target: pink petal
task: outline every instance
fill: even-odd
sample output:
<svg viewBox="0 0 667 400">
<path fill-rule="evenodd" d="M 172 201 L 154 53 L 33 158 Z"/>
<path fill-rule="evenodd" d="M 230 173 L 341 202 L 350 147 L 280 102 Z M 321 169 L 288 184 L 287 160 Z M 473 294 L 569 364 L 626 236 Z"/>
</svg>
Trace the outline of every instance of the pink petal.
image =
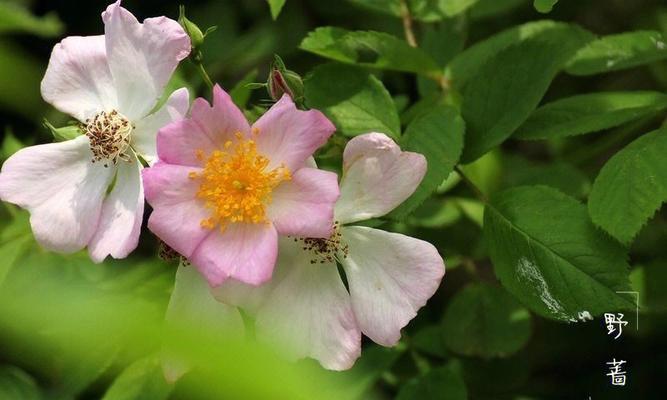
<svg viewBox="0 0 667 400">
<path fill-rule="evenodd" d="M 302 237 L 316 237 L 327 238 L 332 234 L 333 220 L 333 210 L 334 204 L 339 195 L 339 191 L 336 173 L 310 168 L 301 168 L 294 173 L 291 180 L 283 183 L 272 192 L 272 201 L 268 210 L 268 215 L 281 235 L 288 235 Z"/>
<path fill-rule="evenodd" d="M 422 307 L 438 288 L 445 271 L 444 262 L 436 249 L 429 243 L 403 235 L 370 228 L 369 227 L 342 227 L 343 241 L 349 245 L 349 254 L 342 262 L 348 281 L 355 316 L 363 333 L 379 344 L 390 347 L 397 343 L 401 335 L 400 331 L 417 314 L 417 310 Z"/>
<path fill-rule="evenodd" d="M 144 193 L 140 175 L 141 165 L 134 156 L 131 163 L 122 161 L 118 164 L 115 182 L 112 190 L 106 198 L 103 204 L 98 227 L 88 246 L 89 255 L 94 262 L 101 262 L 109 255 L 117 259 L 127 257 L 137 246 L 143 219 L 144 201 Z"/>
<path fill-rule="evenodd" d="M 173 165 L 189 166 L 198 168 L 203 166 L 203 161 L 196 156 L 200 150 L 204 153 L 209 152 L 219 147 L 217 143 L 212 141 L 209 136 L 205 134 L 200 125 L 191 119 L 186 119 L 173 122 L 160 129 L 157 136 L 157 153 L 160 161 Z M 198 103 L 196 99 L 193 107 Z"/>
<path fill-rule="evenodd" d="M 142 175 L 146 199 L 153 208 L 148 224 L 148 228 L 163 241 L 183 256 L 190 257 L 195 249 L 209 234 L 210 230 L 201 227 L 200 222 L 210 217 L 210 213 L 196 197 L 199 185 L 196 181 L 188 177 L 189 173 L 201 171 L 197 168 L 172 165 L 159 162 L 152 167 L 142 171 Z"/>
<path fill-rule="evenodd" d="M 38 242 L 47 249 L 63 252 L 72 252 L 80 250 L 87 245 L 97 228 L 103 200 L 114 173 L 114 168 L 106 168 L 99 164 L 91 164 L 92 157 L 87 137 L 81 135 L 75 139 L 63 142 L 28 147 L 18 151 L 5 162 L 0 173 L 0 199 L 18 205 L 30 211 L 32 230 Z"/>
<path fill-rule="evenodd" d="M 348 223 L 383 216 L 398 206 L 414 192 L 426 173 L 426 160 L 424 156 L 417 153 L 401 151 L 397 144 L 383 133 L 370 133 L 358 136 L 349 141 L 344 151 L 343 178 L 341 182 L 341 194 L 335 208 L 335 218 L 342 223 Z"/>
<path fill-rule="evenodd" d="M 106 8 L 102 15 L 105 26 L 106 47 L 110 70 L 117 87 L 119 111 L 133 121 L 146 116 L 154 106 L 162 94 L 166 85 L 179 62 L 189 55 L 191 46 L 189 37 L 177 22 L 166 17 L 148 18 L 141 23 L 128 11 L 120 6 L 120 0 Z"/>
<path fill-rule="evenodd" d="M 45 75 L 41 83 L 41 92 L 44 99 L 59 110 L 70 115 L 83 122 L 103 110 L 109 110 L 117 107 L 116 91 L 107 60 L 104 35 L 96 36 L 80 37 L 72 36 L 64 39 L 54 47 Z"/>
<path fill-rule="evenodd" d="M 289 96 L 285 95 L 275 104 L 253 125 L 253 129 L 258 129 L 257 146 L 259 152 L 267 156 L 271 161 L 269 168 L 274 168 L 284 163 L 292 172 L 303 166 L 307 159 L 321 146 L 325 143 L 335 130 L 334 125 L 320 112 L 316 110 L 302 111 L 298 110 Z"/>
<path fill-rule="evenodd" d="M 189 259 L 207 279 L 211 286 L 217 286 L 229 278 L 253 285 L 259 285 L 271 278 L 277 255 L 278 239 L 276 229 L 270 224 L 230 223 L 222 233 L 218 228 L 211 229 L 209 234 L 194 251 Z"/>
<path fill-rule="evenodd" d="M 202 161 L 197 158 L 197 152 L 202 151 L 205 158 L 207 153 L 222 147 L 227 140 L 236 140 L 235 133 L 239 132 L 247 136 L 250 129 L 248 123 L 240 110 L 233 103 L 229 95 L 216 85 L 213 92 L 214 96 L 213 106 L 209 105 L 205 99 L 199 98 L 194 101 L 189 119 L 167 125 L 159 132 L 157 140 L 157 149 L 160 160 L 172 164 L 202 166 Z"/>
<path fill-rule="evenodd" d="M 216 84 L 213 89 L 213 104 L 211 107 L 206 100 L 202 98 L 198 98 L 193 105 L 191 116 L 201 127 L 204 132 L 210 137 L 213 142 L 218 143 L 222 145 L 225 141 L 235 138 L 235 133 L 240 133 L 246 135 L 250 132 L 250 127 L 243 113 L 233 102 L 229 94 Z"/>
<path fill-rule="evenodd" d="M 157 137 L 157 133 L 161 128 L 174 121 L 182 120 L 186 116 L 189 106 L 189 94 L 187 88 L 181 88 L 173 92 L 162 107 L 152 114 L 140 120 L 135 123 L 135 128 L 132 133 L 132 145 L 139 155 L 151 165 L 157 162 L 157 150 L 156 145 Z"/>
<path fill-rule="evenodd" d="M 317 359 L 326 369 L 343 370 L 351 367 L 360 354 L 361 346 L 361 334 L 351 307 L 350 297 L 339 275 L 335 263 L 311 264 L 309 254 L 300 251 L 297 257 L 289 258 L 282 255 L 277 270 L 286 269 L 285 276 L 272 291 L 259 311 L 256 320 L 256 331 L 259 339 L 273 344 L 284 351 L 289 358 L 296 359 L 311 357 Z M 281 245 L 281 253 L 285 249 Z"/>
</svg>

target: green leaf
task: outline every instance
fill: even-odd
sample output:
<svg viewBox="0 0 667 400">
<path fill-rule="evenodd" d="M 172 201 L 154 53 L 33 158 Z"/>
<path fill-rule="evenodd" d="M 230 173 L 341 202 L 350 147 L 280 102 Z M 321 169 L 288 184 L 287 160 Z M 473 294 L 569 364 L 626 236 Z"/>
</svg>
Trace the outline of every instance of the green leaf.
<svg viewBox="0 0 667 400">
<path fill-rule="evenodd" d="M 560 23 L 553 23 L 550 27 L 508 46 L 490 57 L 486 57 L 481 53 L 475 58 L 484 59 L 484 63 L 462 88 L 463 101 L 462 114 L 467 126 L 466 141 L 462 158 L 464 162 L 473 161 L 508 138 L 528 117 L 538 104 L 555 76 L 576 51 L 590 39 L 589 33 L 576 26 Z M 496 37 L 493 42 L 498 41 Z"/>
<path fill-rule="evenodd" d="M 513 356 L 505 358 L 480 358 L 466 357 L 452 361 L 450 365 L 457 368 L 464 379 L 469 388 L 473 388 L 481 393 L 515 393 L 526 384 L 531 376 L 534 354 L 530 354 L 531 359 L 525 355 L 526 352 L 519 352 Z M 520 400 L 511 396 L 505 399 Z M 494 400 L 499 400 L 496 396 L 489 397 Z M 484 396 L 480 398 L 490 399 Z"/>
<path fill-rule="evenodd" d="M 452 351 L 466 356 L 499 357 L 510 355 L 521 349 L 527 342 L 531 334 L 530 313 L 502 288 L 483 283 L 476 283 L 468 286 L 457 293 L 447 307 L 442 323 L 442 333 L 445 345 Z"/>
<path fill-rule="evenodd" d="M 9 400 L 13 399 L 28 400 L 40 400 L 45 398 L 42 394 L 35 380 L 21 369 L 11 366 L 0 366 L 0 398 Z"/>
<path fill-rule="evenodd" d="M 300 49 L 340 62 L 374 68 L 416 73 L 438 79 L 442 74 L 436 62 L 422 50 L 410 46 L 405 41 L 387 33 L 371 31 L 350 31 L 335 27 L 321 27 L 310 32 L 300 45 Z"/>
<path fill-rule="evenodd" d="M 0 107 L 5 111 L 18 113 L 31 121 L 45 109 L 45 104 L 40 94 L 40 84 L 44 71 L 43 61 L 36 58 L 31 54 L 0 37 L 0 61 L 0 81 Z M 11 62 L 4 62 L 4 60 L 11 60 Z"/>
<path fill-rule="evenodd" d="M 506 187 L 529 185 L 544 185 L 552 187 L 574 197 L 583 198 L 589 193 L 591 186 L 591 182 L 585 174 L 572 165 L 565 162 L 558 161 L 554 161 L 550 163 L 535 163 L 521 157 L 508 157 L 505 159 L 507 166 L 504 176 L 504 183 Z"/>
<path fill-rule="evenodd" d="M 431 197 L 427 199 L 408 216 L 407 221 L 411 225 L 429 228 L 440 228 L 452 225 L 460 219 L 461 215 L 461 211 L 451 199 L 444 200 L 440 198 Z"/>
<path fill-rule="evenodd" d="M 373 131 L 384 133 L 396 139 L 400 136 L 400 122 L 392 98 L 379 80 L 367 71 L 356 67 L 331 63 L 319 66 L 304 80 L 306 102 L 307 106 L 322 111 L 336 126 L 339 131 L 347 136 L 352 136 Z"/>
<path fill-rule="evenodd" d="M 479 74 L 479 70 L 493 57 L 507 48 L 517 43 L 522 42 L 536 36 L 547 35 L 551 32 L 556 32 L 562 29 L 565 24 L 548 20 L 542 20 L 527 23 L 505 30 L 481 41 L 468 48 L 453 59 L 447 68 L 447 74 L 451 79 L 454 85 L 459 88 L 464 87 L 470 79 Z"/>
<path fill-rule="evenodd" d="M 504 168 L 502 160 L 502 154 L 498 148 L 487 153 L 472 163 L 459 166 L 467 178 L 472 181 L 475 185 L 483 194 L 488 195 L 496 191 L 501 188 L 501 181 Z"/>
<path fill-rule="evenodd" d="M 376 11 L 376 12 L 397 17 L 401 17 L 401 5 L 400 0 L 347 0 L 352 3 L 360 6 L 369 10 Z"/>
<path fill-rule="evenodd" d="M 2 225 L 0 232 L 0 288 L 11 269 L 15 266 L 16 262 L 28 249 L 33 242 L 30 227 L 28 221 L 28 216 L 27 212 L 20 212 L 13 218 Z"/>
<path fill-rule="evenodd" d="M 541 315 L 563 321 L 578 321 L 581 312 L 587 311 L 592 315 L 623 309 L 634 309 L 634 301 L 626 294 L 618 293 L 629 289 L 629 268 L 626 261 L 627 254 L 624 248 L 596 228 L 588 218 L 586 207 L 573 198 L 554 189 L 542 186 L 525 186 L 507 190 L 498 194 L 486 208 L 484 215 L 484 235 L 496 274 L 505 288 L 533 311 Z"/>
<path fill-rule="evenodd" d="M 440 194 L 445 193 L 451 190 L 457 186 L 461 181 L 461 177 L 457 172 L 453 171 L 448 176 L 439 186 L 436 191 L 436 192 Z"/>
<path fill-rule="evenodd" d="M 663 313 L 667 312 L 667 294 L 664 289 L 664 282 L 667 282 L 667 270 L 664 261 L 657 261 L 644 266 L 643 265 L 636 268 L 630 273 L 630 279 L 632 286 L 632 290 L 638 292 L 639 306 L 641 313 Z"/>
<path fill-rule="evenodd" d="M 450 199 L 454 206 L 456 206 L 461 212 L 464 215 L 471 221 L 481 228 L 483 225 L 483 220 L 484 204 L 478 200 L 466 198 L 457 198 L 455 197 Z"/>
<path fill-rule="evenodd" d="M 402 125 L 408 125 L 416 118 L 429 112 L 434 108 L 435 108 L 452 104 L 448 102 L 448 96 L 444 96 L 440 91 L 435 91 L 418 100 L 408 108 L 401 113 L 400 117 Z"/>
<path fill-rule="evenodd" d="M 83 134 L 83 132 L 78 125 L 69 125 L 59 128 L 57 128 L 50 123 L 47 119 L 43 119 L 43 126 L 47 128 L 51 133 L 55 141 L 65 141 L 73 139 Z"/>
<path fill-rule="evenodd" d="M 5 160 L 19 150 L 25 146 L 21 141 L 17 139 L 12 130 L 8 127 L 6 127 L 4 137 L 0 146 L 0 160 Z"/>
<path fill-rule="evenodd" d="M 533 5 L 536 10 L 541 13 L 547 13 L 551 12 L 553 8 L 558 1 L 559 0 L 534 0 Z"/>
<path fill-rule="evenodd" d="M 277 19 L 284 6 L 286 2 L 286 0 L 267 0 L 268 3 L 270 8 L 271 15 L 273 20 Z"/>
<path fill-rule="evenodd" d="M 117 377 L 104 395 L 103 400 L 162 400 L 168 398 L 172 390 L 172 386 L 168 384 L 165 380 L 158 357 L 153 356 L 138 360 L 130 365 Z"/>
<path fill-rule="evenodd" d="M 573 58 L 569 61 L 566 71 L 574 75 L 589 75 L 625 69 L 651 63 L 667 58 L 667 42 L 661 33 L 654 31 L 635 31 L 601 37 L 579 50 Z"/>
<path fill-rule="evenodd" d="M 474 5 L 479 0 L 409 0 L 408 3 L 410 12 L 415 19 L 427 22 L 435 22 L 452 17 L 464 12 Z"/>
<path fill-rule="evenodd" d="M 410 343 L 416 350 L 429 355 L 443 358 L 447 356 L 447 351 L 445 347 L 441 332 L 441 329 L 439 325 L 434 324 L 432 325 L 428 325 L 422 328 L 415 334 Z"/>
<path fill-rule="evenodd" d="M 467 390 L 464 382 L 460 375 L 450 368 L 442 366 L 430 371 L 423 376 L 409 382 L 401 388 L 395 400 L 413 400 L 436 399 L 446 398 L 448 400 L 466 400 L 468 397 Z"/>
<path fill-rule="evenodd" d="M 53 37 L 60 36 L 64 30 L 64 26 L 55 13 L 49 13 L 41 17 L 37 17 L 31 14 L 30 11 L 19 5 L 6 1 L 0 3 L 0 34 L 13 33 L 28 33 L 43 37 Z"/>
<path fill-rule="evenodd" d="M 508 13 L 522 5 L 528 4 L 528 0 L 479 0 L 472 8 L 470 11 L 471 18 L 476 19 L 482 19 L 497 16 Z"/>
<path fill-rule="evenodd" d="M 337 372 L 326 371 L 321 370 L 323 373 L 332 375 L 331 377 L 340 389 L 335 398 L 340 399 L 365 399 L 370 397 L 365 396 L 374 386 L 386 371 L 390 370 L 392 366 L 396 363 L 405 350 L 405 346 L 400 344 L 392 348 L 387 348 L 376 345 L 372 345 L 365 349 L 353 367 L 347 371 Z"/>
<path fill-rule="evenodd" d="M 637 91 L 635 92 L 605 92 L 580 95 L 558 100 L 547 104 L 535 110 L 513 136 L 520 139 L 547 139 L 577 135 L 604 130 L 659 112 L 667 108 L 667 95 L 657 92 Z"/>
<path fill-rule="evenodd" d="M 401 149 L 423 154 L 427 161 L 427 171 L 421 183 L 413 194 L 399 207 L 390 213 L 390 218 L 403 219 L 430 196 L 448 176 L 458 162 L 461 153 L 465 128 L 465 123 L 455 108 L 447 106 L 436 107 L 428 113 L 416 118 L 407 128 L 401 142 Z"/>
<path fill-rule="evenodd" d="M 443 67 L 462 51 L 464 46 L 465 34 L 463 24 L 457 24 L 444 22 L 436 25 L 431 24 L 422 26 L 422 31 L 420 47 L 436 61 L 439 65 Z M 422 98 L 430 94 L 439 92 L 441 89 L 438 83 L 434 80 L 419 76 L 417 80 L 419 93 Z"/>
<path fill-rule="evenodd" d="M 406 5 L 412 18 L 418 20 L 425 22 L 436 22 L 451 17 L 455 16 L 467 10 L 480 0 L 407 0 Z M 402 16 L 401 0 L 347 0 L 366 8 L 384 14 L 393 16 L 398 18 Z"/>
<path fill-rule="evenodd" d="M 588 208 L 592 221 L 627 246 L 643 226 L 667 198 L 667 128 L 663 127 L 659 130 L 643 135 L 618 152 L 604 165 L 595 181 L 589 199 Z"/>
</svg>

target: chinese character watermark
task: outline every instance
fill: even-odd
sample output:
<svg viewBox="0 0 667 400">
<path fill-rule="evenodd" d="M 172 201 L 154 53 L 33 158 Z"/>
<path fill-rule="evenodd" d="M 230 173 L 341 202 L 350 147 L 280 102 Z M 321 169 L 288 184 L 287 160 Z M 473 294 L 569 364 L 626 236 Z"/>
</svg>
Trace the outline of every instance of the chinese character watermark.
<svg viewBox="0 0 667 400">
<path fill-rule="evenodd" d="M 592 321 L 593 320 L 593 316 L 591 315 L 589 311 L 581 311 L 583 312 L 578 312 L 578 320 L 582 322 L 588 321 Z"/>
<path fill-rule="evenodd" d="M 622 327 L 628 324 L 628 321 L 623 321 L 624 314 L 620 313 L 616 314 L 608 313 L 604 313 L 605 323 L 608 331 L 608 335 L 612 334 L 617 331 L 617 333 L 614 339 L 618 339 L 622 333 Z"/>
<path fill-rule="evenodd" d="M 610 372 L 605 375 L 612 377 L 611 378 L 611 384 L 615 386 L 625 386 L 626 380 L 626 371 L 622 370 L 622 366 L 627 362 L 623 360 L 616 361 L 615 357 L 611 362 L 606 363 L 609 367 Z"/>
</svg>

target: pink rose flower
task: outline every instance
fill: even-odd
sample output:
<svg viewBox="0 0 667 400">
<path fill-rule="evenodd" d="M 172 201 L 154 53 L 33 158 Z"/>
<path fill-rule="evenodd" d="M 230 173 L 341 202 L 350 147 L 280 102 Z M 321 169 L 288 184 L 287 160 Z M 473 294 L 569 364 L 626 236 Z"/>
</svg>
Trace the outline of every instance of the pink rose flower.
<svg viewBox="0 0 667 400">
<path fill-rule="evenodd" d="M 66 253 L 75 252 L 87 246 L 91 258 L 98 263 L 109 255 L 118 258 L 126 257 L 137 246 L 143 214 L 144 195 L 140 174 L 142 167 L 138 156 L 150 163 L 155 159 L 155 139 L 158 129 L 167 123 L 183 117 L 188 108 L 188 94 L 186 88 L 175 91 L 163 107 L 151 113 L 178 63 L 190 53 L 190 40 L 178 23 L 165 17 L 150 18 L 141 23 L 117 1 L 108 7 L 102 15 L 105 27 L 105 35 L 83 37 L 77 36 L 67 37 L 54 47 L 41 88 L 43 98 L 61 111 L 71 115 L 82 123 L 85 135 L 63 142 L 34 146 L 20 150 L 5 162 L 0 173 L 0 198 L 29 210 L 31 226 L 37 241 L 45 248 Z"/>
<path fill-rule="evenodd" d="M 289 96 L 284 96 L 251 126 L 226 92 L 216 85 L 212 107 L 206 100 L 199 98 L 193 104 L 190 118 L 173 123 L 160 130 L 157 141 L 158 163 L 143 172 L 146 198 L 154 210 L 148 222 L 149 229 L 192 263 L 214 287 L 230 278 L 257 286 L 271 278 L 277 255 L 279 235 L 287 235 L 325 238 L 331 236 L 334 204 L 339 194 L 336 174 L 304 166 L 307 160 L 331 135 L 336 127 L 317 110 L 298 111 Z"/>
<path fill-rule="evenodd" d="M 214 290 L 214 295 L 223 303 L 240 306 L 256 316 L 256 332 L 258 339 L 274 344 L 292 358 L 313 357 L 327 368 L 337 370 L 350 368 L 361 353 L 361 332 L 377 343 L 386 346 L 393 346 L 400 340 L 401 330 L 436 291 L 445 273 L 444 261 L 434 246 L 427 242 L 400 234 L 362 226 L 350 226 L 356 222 L 385 215 L 402 203 L 416 190 L 426 171 L 426 159 L 420 154 L 402 151 L 386 134 L 371 133 L 358 136 L 349 141 L 344 152 L 343 176 L 340 184 L 341 194 L 335 206 L 335 225 L 332 235 L 327 238 L 282 239 L 276 272 L 271 282 L 258 288 L 230 280 Z M 348 284 L 346 288 L 337 268 L 337 262 L 342 265 Z"/>
</svg>

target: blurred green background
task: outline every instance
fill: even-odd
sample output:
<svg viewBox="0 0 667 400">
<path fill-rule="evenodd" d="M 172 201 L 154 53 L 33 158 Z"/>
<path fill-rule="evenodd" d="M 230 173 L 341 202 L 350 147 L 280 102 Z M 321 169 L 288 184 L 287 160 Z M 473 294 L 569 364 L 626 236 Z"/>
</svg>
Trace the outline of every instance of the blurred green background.
<svg viewBox="0 0 667 400">
<path fill-rule="evenodd" d="M 589 323 L 565 324 L 526 314 L 484 343 L 463 351 L 455 344 L 460 315 L 479 316 L 462 301 L 451 300 L 472 282 L 496 282 L 481 233 L 481 205 L 454 176 L 441 188 L 447 195 L 432 197 L 404 223 L 387 223 L 382 228 L 404 232 L 436 244 L 449 268 L 440 290 L 407 329 L 398 348 L 384 349 L 368 341 L 354 370 L 342 373 L 323 372 L 313 360 L 287 365 L 269 351 L 239 342 L 201 337 L 195 332 L 181 332 L 177 339 L 207 368 L 188 375 L 174 387 L 164 382 L 159 364 L 160 341 L 165 339 L 163 318 L 177 266 L 157 259 L 157 243 L 146 230 L 139 249 L 128 259 L 93 265 L 84 254 L 65 257 L 45 252 L 33 242 L 25 213 L 8 205 L 0 206 L 0 399 L 194 399 L 198 398 L 251 399 L 333 398 L 408 399 L 660 399 L 667 368 L 666 323 L 667 301 L 667 218 L 663 209 L 641 233 L 630 250 L 633 288 L 640 291 L 641 314 L 639 331 L 630 312 L 622 341 L 611 340 L 600 317 Z M 203 45 L 204 63 L 213 80 L 230 90 L 241 82 L 264 81 L 274 54 L 279 54 L 290 69 L 305 76 L 324 60 L 298 49 L 300 41 L 315 27 L 332 25 L 357 30 L 378 30 L 404 37 L 400 20 L 361 7 L 353 1 L 288 0 L 278 19 L 273 22 L 266 1 L 205 0 L 184 2 L 189 18 L 201 27 L 218 26 Z M 0 161 L 25 145 L 52 141 L 51 133 L 42 125 L 43 117 L 60 127 L 70 120 L 41 100 L 39 86 L 52 48 L 63 36 L 102 34 L 101 13 L 107 1 L 0 0 Z M 584 199 L 599 168 L 611 154 L 641 134 L 659 126 L 662 120 L 652 115 L 624 127 L 568 140 L 545 142 L 509 142 L 464 169 L 486 195 L 517 184 L 547 184 Z M 421 35 L 433 30 L 450 32 L 424 43 L 443 65 L 464 47 L 508 27 L 543 18 L 574 22 L 599 35 L 647 28 L 667 32 L 667 7 L 660 0 L 561 0 L 548 16 L 538 13 L 530 0 L 482 0 L 458 17 L 416 27 Z M 645 67 L 590 77 L 557 76 L 544 100 L 601 90 L 667 90 L 667 62 L 658 62 Z M 428 93 L 428 83 L 398 72 L 377 73 L 402 111 Z M 179 1 L 126 0 L 122 3 L 140 19 L 162 14 L 177 19 Z M 175 87 L 185 85 L 200 96 L 206 90 L 193 65 L 184 61 L 171 84 Z M 614 358 L 627 360 L 628 384 L 624 387 L 610 386 L 605 363 Z M 244 93 L 249 107 L 265 105 L 269 97 L 264 90 Z M 332 145 L 322 162 L 334 165 L 340 157 L 340 146 Z M 526 310 L 509 300 L 520 316 Z"/>
</svg>

